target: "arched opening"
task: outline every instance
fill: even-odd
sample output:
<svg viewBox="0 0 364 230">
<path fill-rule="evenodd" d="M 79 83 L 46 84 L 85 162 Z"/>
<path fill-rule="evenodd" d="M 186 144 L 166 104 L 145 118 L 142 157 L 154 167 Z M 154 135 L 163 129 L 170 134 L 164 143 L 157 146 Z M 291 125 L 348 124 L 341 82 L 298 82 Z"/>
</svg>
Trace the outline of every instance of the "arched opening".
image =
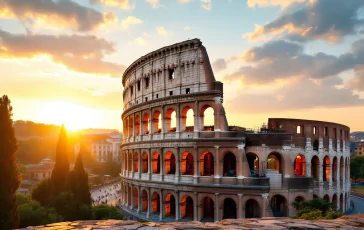
<svg viewBox="0 0 364 230">
<path fill-rule="evenodd" d="M 131 173 L 132 169 L 132 162 L 133 164 L 132 159 L 132 155 L 133 154 L 129 153 L 128 158 L 128 171 L 130 171 Z"/>
<path fill-rule="evenodd" d="M 254 199 L 250 199 L 246 202 L 245 209 L 245 218 L 260 218 L 260 207 L 258 202 Z"/>
<path fill-rule="evenodd" d="M 223 169 L 223 176 L 231 177 L 235 177 L 236 175 L 236 158 L 234 154 L 230 152 L 224 155 L 223 162 L 224 160 Z"/>
<path fill-rule="evenodd" d="M 328 194 L 327 194 L 325 195 L 324 195 L 323 199 L 328 202 L 330 202 L 330 198 Z"/>
<path fill-rule="evenodd" d="M 181 130 L 185 132 L 193 132 L 194 130 L 194 113 L 192 109 L 188 106 L 187 106 L 182 110 L 181 119 L 181 126 L 182 124 Z"/>
<path fill-rule="evenodd" d="M 208 197 L 203 197 L 201 201 L 202 205 L 202 220 L 200 221 L 209 222 L 213 222 L 214 220 L 214 212 L 215 208 L 214 207 L 214 203 L 212 199 Z"/>
<path fill-rule="evenodd" d="M 314 198 L 319 198 L 318 195 L 314 194 L 313 197 Z"/>
<path fill-rule="evenodd" d="M 332 200 L 332 208 L 333 210 L 337 210 L 338 206 L 337 208 L 337 194 L 334 194 Z"/>
<path fill-rule="evenodd" d="M 277 217 L 283 217 L 288 216 L 287 207 L 287 202 L 286 198 L 281 195 L 277 195 L 273 196 L 270 202 L 271 208 L 274 216 Z"/>
<path fill-rule="evenodd" d="M 183 197 L 181 201 L 181 218 L 183 219 L 192 220 L 194 219 L 193 200 L 191 197 L 186 195 L 186 196 Z"/>
<path fill-rule="evenodd" d="M 152 196 L 151 204 L 152 206 L 151 205 L 152 209 L 152 213 L 155 214 L 159 214 L 160 212 L 160 197 L 158 193 L 156 192 L 154 192 Z"/>
<path fill-rule="evenodd" d="M 305 200 L 304 197 L 300 196 L 298 196 L 295 198 L 295 202 L 301 202 Z"/>
<path fill-rule="evenodd" d="M 337 165 L 338 167 L 337 162 L 337 157 L 335 157 L 333 158 L 332 171 L 332 177 L 334 182 L 338 181 L 337 180 Z"/>
<path fill-rule="evenodd" d="M 201 176 L 210 176 L 214 175 L 214 158 L 211 152 L 205 152 L 201 154 L 200 161 L 200 172 Z"/>
<path fill-rule="evenodd" d="M 171 152 L 167 152 L 165 156 L 165 173 L 168 174 L 175 174 L 176 170 L 176 162 L 174 154 Z"/>
<path fill-rule="evenodd" d="M 154 152 L 152 156 L 152 173 L 157 174 L 161 173 L 160 172 L 160 156 L 158 152 Z"/>
<path fill-rule="evenodd" d="M 343 176 L 344 162 L 343 157 L 341 157 L 340 160 L 340 178 L 341 184 L 343 180 Z"/>
<path fill-rule="evenodd" d="M 201 111 L 201 114 L 203 114 L 201 117 L 201 130 L 206 131 L 214 131 L 215 126 L 214 123 L 214 110 L 211 106 L 207 105 L 203 107 Z"/>
<path fill-rule="evenodd" d="M 343 208 L 347 211 L 350 207 L 348 201 L 349 203 L 348 199 L 348 195 L 349 194 L 345 193 L 344 198 L 344 207 Z"/>
<path fill-rule="evenodd" d="M 172 109 L 168 109 L 166 113 L 166 119 L 165 117 L 166 127 L 166 132 L 176 132 L 176 112 Z"/>
<path fill-rule="evenodd" d="M 319 179 L 319 158 L 317 156 L 313 156 L 311 160 L 311 175 L 314 179 L 318 181 Z"/>
<path fill-rule="evenodd" d="M 148 154 L 144 152 L 142 155 L 142 173 L 148 173 Z"/>
<path fill-rule="evenodd" d="M 259 159 L 257 155 L 253 153 L 247 153 L 247 157 L 249 168 L 250 168 L 251 176 L 256 177 L 254 176 L 259 176 Z"/>
<path fill-rule="evenodd" d="M 182 175 L 194 175 L 194 168 L 193 157 L 191 153 L 189 152 L 185 152 L 182 154 L 181 161 L 181 165 Z"/>
<path fill-rule="evenodd" d="M 133 208 L 138 209 L 138 197 L 139 197 L 137 188 L 134 188 L 133 190 L 134 206 Z"/>
<path fill-rule="evenodd" d="M 176 211 L 176 205 L 174 196 L 171 194 L 167 194 L 165 201 L 165 216 L 168 217 L 175 217 Z"/>
<path fill-rule="evenodd" d="M 143 130 L 144 134 L 143 132 L 144 136 L 145 134 L 149 134 L 150 130 L 149 123 L 150 123 L 149 118 L 149 114 L 147 113 L 146 112 L 143 116 Z"/>
<path fill-rule="evenodd" d="M 138 172 L 139 168 L 139 160 L 138 153 L 134 153 L 134 172 Z"/>
<path fill-rule="evenodd" d="M 272 173 L 275 172 L 282 174 L 282 158 L 280 154 L 276 153 L 270 153 L 267 159 L 267 174 L 270 170 Z"/>
<path fill-rule="evenodd" d="M 313 145 L 313 150 L 318 151 L 319 145 L 319 144 L 318 140 L 314 140 Z"/>
<path fill-rule="evenodd" d="M 296 176 L 305 176 L 306 174 L 306 162 L 305 157 L 301 154 L 300 154 L 296 156 L 294 163 L 294 171 Z"/>
<path fill-rule="evenodd" d="M 138 114 L 135 119 L 135 132 L 137 136 L 140 135 L 140 117 Z"/>
<path fill-rule="evenodd" d="M 344 211 L 343 206 L 344 205 L 343 200 L 343 195 L 341 192 L 340 197 L 340 210 L 343 211 Z"/>
<path fill-rule="evenodd" d="M 346 161 L 345 166 L 345 172 L 346 180 L 350 180 L 350 170 L 349 172 L 350 167 L 349 169 L 350 163 L 349 165 L 350 161 L 349 163 L 349 157 L 345 159 L 345 163 Z"/>
<path fill-rule="evenodd" d="M 133 119 L 131 116 L 129 119 L 129 137 L 132 137 L 133 135 Z"/>
<path fill-rule="evenodd" d="M 223 206 L 223 219 L 236 219 L 237 217 L 237 212 L 236 205 L 235 201 L 230 198 L 226 198 L 224 201 Z"/>
<path fill-rule="evenodd" d="M 142 198 L 142 212 L 147 212 L 148 210 L 148 196 L 146 191 L 144 190 L 143 190 L 141 198 Z"/>
<path fill-rule="evenodd" d="M 159 111 L 155 111 L 153 115 L 153 133 L 161 133 L 161 113 Z"/>
<path fill-rule="evenodd" d="M 328 156 L 325 156 L 323 162 L 323 181 L 329 181 L 330 175 L 330 160 Z"/>
</svg>

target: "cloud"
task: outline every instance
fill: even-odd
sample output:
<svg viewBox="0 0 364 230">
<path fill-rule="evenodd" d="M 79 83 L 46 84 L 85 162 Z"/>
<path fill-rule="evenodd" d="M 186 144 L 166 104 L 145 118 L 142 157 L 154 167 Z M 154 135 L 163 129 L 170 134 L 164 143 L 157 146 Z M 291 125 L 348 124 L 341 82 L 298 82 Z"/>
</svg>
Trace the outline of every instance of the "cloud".
<svg viewBox="0 0 364 230">
<path fill-rule="evenodd" d="M 247 3 L 248 7 L 263 6 L 261 7 L 274 6 L 281 6 L 284 8 L 292 4 L 297 3 L 301 3 L 309 1 L 307 0 L 248 0 Z"/>
<path fill-rule="evenodd" d="M 116 16 L 112 13 L 101 13 L 93 9 L 81 5 L 71 0 L 58 1 L 46 0 L 33 0 L 29 1 L 21 0 L 0 0 L 0 17 L 5 18 L 18 18 L 26 25 L 32 25 L 37 22 L 42 21 L 41 22 L 62 27 L 68 27 L 76 31 L 87 31 L 94 30 L 105 24 L 116 21 Z"/>
<path fill-rule="evenodd" d="M 190 0 L 179 0 L 177 1 L 181 4 L 186 4 L 192 1 Z"/>
<path fill-rule="evenodd" d="M 237 112 L 254 113 L 265 113 L 268 111 L 272 112 L 293 111 L 302 109 L 321 108 L 328 108 L 347 107 L 360 105 L 364 105 L 364 100 L 360 99 L 358 95 L 353 95 L 352 90 L 344 88 L 339 89 L 335 86 L 342 84 L 342 80 L 337 77 L 320 80 L 320 84 L 318 84 L 314 81 L 306 78 L 301 78 L 295 81 L 291 84 L 280 88 L 270 93 L 264 93 L 254 94 L 243 91 L 230 101 L 227 102 L 227 106 L 231 108 L 238 108 Z M 244 101 L 245 106 L 241 106 L 241 101 Z"/>
<path fill-rule="evenodd" d="M 145 40 L 141 37 L 139 37 L 134 40 L 135 41 L 129 42 L 129 45 L 141 45 L 139 46 L 145 45 Z"/>
<path fill-rule="evenodd" d="M 263 26 L 258 26 L 253 33 L 250 34 L 249 41 L 255 41 L 260 39 L 267 35 L 283 37 L 290 40 L 302 42 L 310 40 L 323 40 L 331 44 L 340 42 L 344 36 L 356 34 L 358 29 L 364 25 L 364 20 L 360 19 L 358 15 L 360 11 L 364 6 L 364 1 L 356 0 L 311 0 L 302 8 L 292 13 L 286 13 Z"/>
<path fill-rule="evenodd" d="M 152 8 L 159 8 L 161 5 L 159 0 L 144 0 L 152 6 Z"/>
<path fill-rule="evenodd" d="M 123 20 L 122 20 L 121 24 L 123 29 L 127 30 L 127 28 L 128 30 L 130 25 L 143 24 L 143 20 L 140 19 L 134 16 L 128 16 L 128 17 Z"/>
<path fill-rule="evenodd" d="M 300 76 L 313 79 L 320 79 L 337 76 L 345 71 L 350 70 L 364 64 L 364 39 L 355 42 L 352 46 L 352 49 L 348 52 L 338 56 L 330 55 L 320 52 L 313 55 L 308 55 L 303 52 L 303 46 L 298 44 L 285 41 L 271 41 L 259 47 L 253 47 L 244 52 L 242 57 L 244 61 L 252 63 L 250 65 L 246 65 L 241 67 L 234 72 L 225 76 L 225 79 L 229 81 L 236 80 L 242 81 L 245 85 L 268 84 L 275 83 L 280 80 L 292 79 Z"/>
<path fill-rule="evenodd" d="M 189 26 L 185 26 L 184 29 L 185 30 L 187 31 L 191 29 L 190 28 Z"/>
<path fill-rule="evenodd" d="M 34 35 L 12 34 L 6 31 L 0 30 L 0 58 L 32 58 L 41 55 L 46 55 L 50 57 L 53 62 L 64 65 L 70 70 L 83 73 L 105 75 L 112 77 L 120 77 L 125 69 L 125 66 L 105 61 L 103 61 L 104 56 L 115 52 L 114 44 L 104 39 L 89 35 L 88 36 L 70 35 Z"/>
<path fill-rule="evenodd" d="M 214 71 L 214 72 L 218 72 L 226 69 L 228 64 L 229 63 L 231 62 L 239 59 L 239 57 L 235 56 L 231 56 L 225 60 L 224 58 L 220 58 L 216 60 L 212 63 L 212 67 Z"/>
<path fill-rule="evenodd" d="M 212 0 L 201 0 L 202 4 L 201 3 L 202 8 L 208 11 L 210 11 L 212 8 Z"/>
<path fill-rule="evenodd" d="M 90 0 L 90 3 L 95 4 L 97 3 L 100 4 L 107 6 L 119 7 L 120 9 L 127 10 L 133 9 L 135 8 L 135 4 L 131 4 L 130 5 L 129 0 Z"/>
<path fill-rule="evenodd" d="M 167 35 L 168 33 L 164 28 L 163 26 L 158 26 L 160 27 L 156 27 L 157 32 L 162 35 Z"/>
</svg>

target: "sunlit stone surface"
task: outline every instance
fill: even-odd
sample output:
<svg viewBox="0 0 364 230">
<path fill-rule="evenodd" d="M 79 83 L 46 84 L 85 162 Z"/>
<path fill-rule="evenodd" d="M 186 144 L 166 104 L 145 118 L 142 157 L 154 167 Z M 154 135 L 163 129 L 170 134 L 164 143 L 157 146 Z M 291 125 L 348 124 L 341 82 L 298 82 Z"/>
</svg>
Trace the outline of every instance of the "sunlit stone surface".
<svg viewBox="0 0 364 230">
<path fill-rule="evenodd" d="M 24 228 L 27 229 L 74 229 L 131 229 L 146 230 L 169 229 L 364 229 L 364 214 L 355 215 L 345 216 L 335 220 L 299 220 L 287 218 L 273 218 L 251 219 L 231 219 L 223 220 L 218 223 L 204 223 L 192 221 L 190 222 L 179 222 L 163 223 L 145 222 L 143 223 L 135 221 L 106 220 L 94 221 L 86 221 L 64 222 L 42 226 Z"/>
</svg>

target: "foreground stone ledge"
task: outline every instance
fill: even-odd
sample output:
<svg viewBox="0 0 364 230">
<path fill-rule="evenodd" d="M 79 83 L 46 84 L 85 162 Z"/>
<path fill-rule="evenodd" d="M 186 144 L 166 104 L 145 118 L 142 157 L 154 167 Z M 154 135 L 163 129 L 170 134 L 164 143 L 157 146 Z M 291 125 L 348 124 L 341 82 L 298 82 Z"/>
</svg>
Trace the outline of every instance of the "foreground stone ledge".
<svg viewBox="0 0 364 230">
<path fill-rule="evenodd" d="M 356 215 L 348 215 L 335 220 L 300 220 L 288 218 L 272 218 L 250 219 L 231 219 L 223 220 L 218 223 L 204 223 L 192 221 L 190 222 L 173 222 L 165 223 L 143 222 L 124 220 L 95 220 L 85 221 L 63 222 L 40 226 L 23 228 L 25 229 L 34 230 L 42 229 L 47 230 L 58 229 L 62 230 L 71 229 L 91 229 L 95 230 L 100 229 L 125 229 L 132 230 L 136 229 L 141 230 L 156 230 L 189 229 L 298 229 L 364 229 L 364 214 L 358 214 Z"/>
</svg>

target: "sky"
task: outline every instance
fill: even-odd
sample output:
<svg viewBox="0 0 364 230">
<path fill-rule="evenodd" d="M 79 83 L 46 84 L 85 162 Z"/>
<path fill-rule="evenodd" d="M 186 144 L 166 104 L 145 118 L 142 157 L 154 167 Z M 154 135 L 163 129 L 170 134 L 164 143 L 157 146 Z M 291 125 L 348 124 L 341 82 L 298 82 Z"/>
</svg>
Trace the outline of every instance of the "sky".
<svg viewBox="0 0 364 230">
<path fill-rule="evenodd" d="M 329 121 L 347 125 L 354 131 L 364 131 L 364 0 L 75 0 L 0 0 L 0 93 L 8 95 L 12 102 L 14 120 L 31 120 L 36 122 L 52 124 L 64 124 L 71 129 L 92 128 L 109 128 L 122 130 L 122 87 L 121 78 L 124 71 L 133 61 L 153 50 L 189 39 L 199 38 L 207 49 L 216 79 L 224 83 L 224 104 L 229 125 L 237 125 L 257 129 L 271 117 L 280 117 Z"/>
</svg>

